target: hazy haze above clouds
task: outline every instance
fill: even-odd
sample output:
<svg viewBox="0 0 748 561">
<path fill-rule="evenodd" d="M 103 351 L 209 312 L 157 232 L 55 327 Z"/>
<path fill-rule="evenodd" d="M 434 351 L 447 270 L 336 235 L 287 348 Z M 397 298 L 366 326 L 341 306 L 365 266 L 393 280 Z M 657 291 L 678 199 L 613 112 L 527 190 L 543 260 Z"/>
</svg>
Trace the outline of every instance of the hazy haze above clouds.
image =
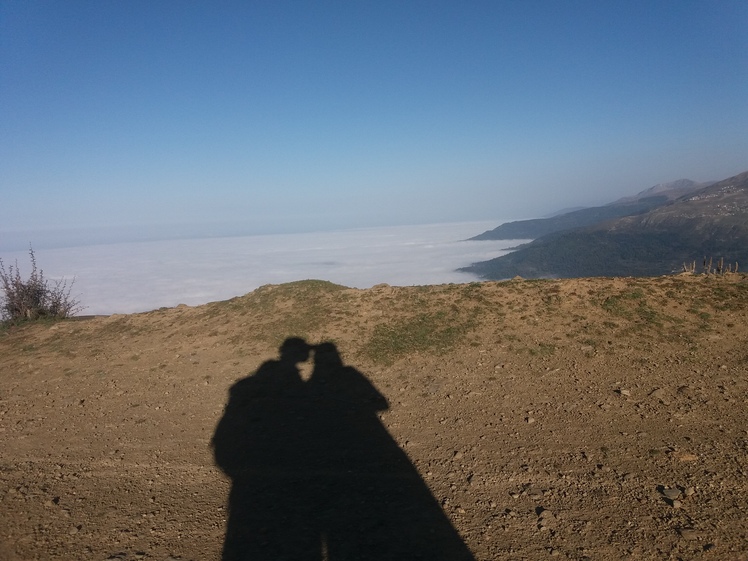
<svg viewBox="0 0 748 561">
<path fill-rule="evenodd" d="M 90 242 L 153 237 L 247 234 L 330 230 L 371 226 L 479 220 L 539 216 L 563 207 L 603 203 L 682 176 L 699 181 L 724 178 L 748 168 L 748 4 L 743 0 L 650 2 L 549 1 L 275 2 L 135 2 L 0 2 L 0 244 L 20 231 L 20 239 L 64 231 Z"/>
<path fill-rule="evenodd" d="M 275 284 L 307 279 L 321 279 L 356 288 L 367 288 L 380 283 L 402 286 L 469 282 L 478 279 L 473 275 L 455 272 L 456 268 L 504 254 L 505 249 L 523 240 L 483 241 L 460 241 L 492 227 L 493 222 L 479 222 L 372 228 L 316 233 L 151 241 L 36 250 L 36 259 L 46 278 L 52 281 L 64 278 L 74 282 L 71 293 L 87 308 L 81 314 L 103 314 L 139 312 L 180 304 L 196 305 L 242 295 L 264 284 Z M 6 266 L 18 264 L 25 279 L 30 269 L 27 250 L 7 252 L 2 256 Z"/>
</svg>

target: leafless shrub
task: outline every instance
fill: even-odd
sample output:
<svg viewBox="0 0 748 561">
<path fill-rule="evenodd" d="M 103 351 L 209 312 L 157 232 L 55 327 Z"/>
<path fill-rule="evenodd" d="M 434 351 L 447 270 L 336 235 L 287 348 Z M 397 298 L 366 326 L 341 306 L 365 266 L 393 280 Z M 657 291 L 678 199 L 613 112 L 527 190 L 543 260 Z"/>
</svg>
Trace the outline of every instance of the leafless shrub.
<svg viewBox="0 0 748 561">
<path fill-rule="evenodd" d="M 50 318 L 63 319 L 74 315 L 83 309 L 79 301 L 71 296 L 74 279 L 68 284 L 65 279 L 50 281 L 44 278 L 43 271 L 38 269 L 33 248 L 29 247 L 29 252 L 32 269 L 29 277 L 26 281 L 21 277 L 17 262 L 7 268 L 0 258 L 0 287 L 2 291 L 0 298 L 0 317 L 4 320 L 32 320 L 42 318 Z"/>
<path fill-rule="evenodd" d="M 711 257 L 707 260 L 704 256 L 703 265 L 703 275 L 724 275 L 727 273 L 738 273 L 738 267 L 739 265 L 737 261 L 734 264 L 734 268 L 731 262 L 725 265 L 723 256 L 721 257 L 714 268 L 712 266 L 713 261 Z M 695 263 L 691 272 L 695 272 Z M 686 270 L 686 266 L 684 263 L 684 270 Z"/>
<path fill-rule="evenodd" d="M 683 263 L 683 272 L 687 273 L 696 274 L 696 261 L 694 261 L 690 263 Z"/>
</svg>

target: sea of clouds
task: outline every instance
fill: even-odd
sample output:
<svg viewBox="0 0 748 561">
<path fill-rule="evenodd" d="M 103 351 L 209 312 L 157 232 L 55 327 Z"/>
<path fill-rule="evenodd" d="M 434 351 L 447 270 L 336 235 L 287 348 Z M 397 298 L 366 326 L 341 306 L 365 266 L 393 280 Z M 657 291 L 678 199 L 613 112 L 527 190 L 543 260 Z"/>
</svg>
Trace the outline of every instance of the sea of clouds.
<svg viewBox="0 0 748 561">
<path fill-rule="evenodd" d="M 196 305 L 242 295 L 266 284 L 276 284 L 307 279 L 320 279 L 355 288 L 367 288 L 382 283 L 399 286 L 473 282 L 479 279 L 471 274 L 456 272 L 457 268 L 508 253 L 507 249 L 527 240 L 463 241 L 496 226 L 498 222 L 468 222 L 411 226 L 367 228 L 317 233 L 260 235 L 237 237 L 205 238 L 88 245 L 61 248 L 35 249 L 37 263 L 48 279 L 75 279 L 72 294 L 86 307 L 82 314 L 135 313 L 181 304 Z M 30 270 L 28 251 L 3 252 L 2 258 L 6 267 L 17 262 L 24 278 Z"/>
</svg>

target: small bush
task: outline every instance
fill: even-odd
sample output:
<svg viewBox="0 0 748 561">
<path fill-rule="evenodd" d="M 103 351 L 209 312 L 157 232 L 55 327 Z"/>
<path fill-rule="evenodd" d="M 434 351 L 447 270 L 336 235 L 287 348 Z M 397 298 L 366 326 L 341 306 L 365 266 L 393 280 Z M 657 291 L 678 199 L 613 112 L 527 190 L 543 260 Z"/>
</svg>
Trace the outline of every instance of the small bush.
<svg viewBox="0 0 748 561">
<path fill-rule="evenodd" d="M 0 280 L 2 291 L 0 298 L 0 317 L 4 320 L 33 320 L 41 318 L 50 318 L 63 319 L 74 315 L 83 309 L 79 301 L 71 297 L 71 292 L 74 280 L 69 285 L 65 279 L 51 282 L 44 278 L 43 271 L 37 268 L 34 251 L 30 247 L 29 252 L 32 268 L 30 276 L 27 280 L 22 280 L 17 263 L 8 267 L 7 272 L 4 264 L 0 258 Z"/>
</svg>

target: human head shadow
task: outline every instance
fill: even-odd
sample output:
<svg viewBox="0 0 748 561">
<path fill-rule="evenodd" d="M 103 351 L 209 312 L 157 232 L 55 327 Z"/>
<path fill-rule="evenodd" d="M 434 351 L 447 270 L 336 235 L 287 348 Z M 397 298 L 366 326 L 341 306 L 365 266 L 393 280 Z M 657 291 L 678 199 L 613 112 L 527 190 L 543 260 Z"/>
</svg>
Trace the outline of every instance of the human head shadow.
<svg viewBox="0 0 748 561">
<path fill-rule="evenodd" d="M 472 555 L 411 462 L 380 421 L 378 413 L 389 408 L 386 399 L 360 371 L 344 364 L 334 343 L 327 342 L 312 346 L 299 338 L 289 338 L 280 347 L 280 358 L 263 363 L 256 372 L 232 385 L 227 404 L 212 441 L 216 463 L 232 479 L 223 560 L 289 560 L 321 561 L 430 559 L 437 560 L 473 560 Z M 297 365 L 314 353 L 313 375 L 304 382 Z"/>
</svg>

